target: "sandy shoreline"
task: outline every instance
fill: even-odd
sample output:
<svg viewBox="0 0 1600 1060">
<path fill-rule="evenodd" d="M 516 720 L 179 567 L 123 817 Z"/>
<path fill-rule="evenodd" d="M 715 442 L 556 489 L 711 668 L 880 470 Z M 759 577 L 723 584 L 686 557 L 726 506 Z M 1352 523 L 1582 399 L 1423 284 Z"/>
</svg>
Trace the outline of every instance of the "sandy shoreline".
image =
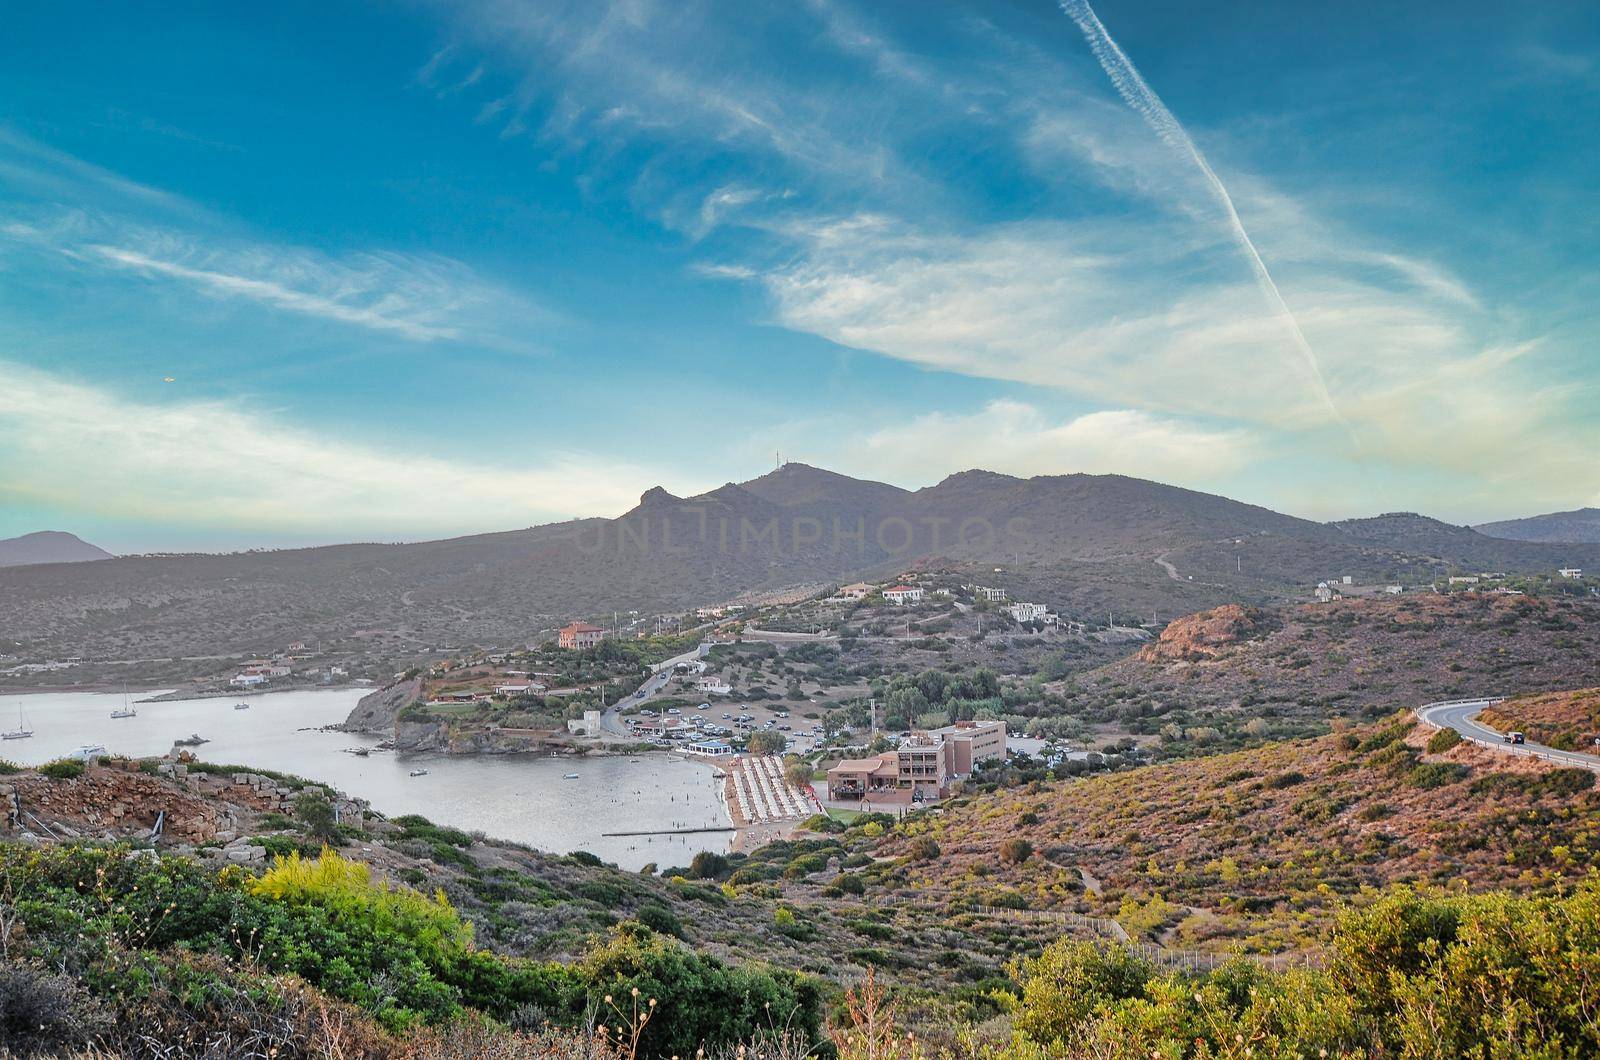
<svg viewBox="0 0 1600 1060">
<path fill-rule="evenodd" d="M 746 816 L 736 794 L 733 767 L 739 755 L 700 759 L 720 776 L 722 782 L 718 787 L 719 798 L 734 828 L 734 836 L 729 849 L 729 853 L 748 853 L 771 842 L 792 839 L 804 832 L 805 816 L 765 821 L 752 821 Z M 683 756 L 688 758 L 701 756 Z"/>
</svg>

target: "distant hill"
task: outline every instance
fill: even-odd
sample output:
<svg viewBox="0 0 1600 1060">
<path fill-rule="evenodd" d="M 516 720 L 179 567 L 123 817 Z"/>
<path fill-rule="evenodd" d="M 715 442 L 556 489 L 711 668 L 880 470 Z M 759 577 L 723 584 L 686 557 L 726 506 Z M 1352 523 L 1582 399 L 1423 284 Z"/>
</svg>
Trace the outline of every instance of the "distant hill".
<svg viewBox="0 0 1600 1060">
<path fill-rule="evenodd" d="M 1148 696 L 1157 703 L 1156 722 L 1172 711 L 1235 712 L 1316 719 L 1381 712 L 1441 699 L 1547 691 L 1593 685 L 1600 676 L 1600 609 L 1578 599 L 1472 593 L 1416 594 L 1261 608 L 1230 605 L 1171 621 L 1158 639 L 1128 657 L 1097 668 L 1074 679 L 1080 697 Z"/>
<path fill-rule="evenodd" d="M 1386 524 L 1321 524 L 1210 494 L 1122 476 L 1070 475 L 1021 478 L 972 469 L 915 492 L 795 463 L 754 479 L 685 499 L 653 487 L 625 514 L 437 541 L 403 544 L 357 544 L 237 554 L 132 556 L 85 564 L 0 569 L 0 627 L 33 655 L 77 654 L 92 659 L 198 656 L 259 651 L 295 640 L 378 653 L 447 645 L 520 643 L 573 617 L 609 620 L 612 612 L 665 613 L 783 590 L 816 589 L 860 578 L 888 578 L 920 564 L 939 562 L 1024 599 L 1039 599 L 1069 614 L 1173 617 L 1231 601 L 1268 603 L 1306 595 L 1318 580 L 1348 573 L 1359 581 L 1422 583 L 1459 564 L 1540 571 L 1571 563 L 1600 568 L 1600 545 L 1578 549 L 1489 538 L 1464 528 L 1402 534 Z"/>
<path fill-rule="evenodd" d="M 0 541 L 0 567 L 40 564 L 65 563 L 110 559 L 112 554 L 84 541 L 70 533 L 58 531 L 40 531 Z"/>
<path fill-rule="evenodd" d="M 1541 540 L 1529 539 L 1513 540 L 1505 536 L 1492 536 L 1472 527 L 1454 525 L 1415 513 L 1390 513 L 1374 517 L 1343 520 L 1328 524 L 1361 541 L 1420 556 L 1430 557 L 1464 568 L 1550 573 L 1570 563 L 1564 556 L 1578 555 Z M 1593 554 L 1593 544 L 1600 543 L 1600 537 L 1596 537 L 1588 554 Z"/>
<path fill-rule="evenodd" d="M 1477 531 L 1488 536 L 1532 542 L 1600 544 L 1600 508 L 1587 507 L 1571 511 L 1551 513 L 1524 518 L 1485 523 L 1474 527 Z"/>
</svg>

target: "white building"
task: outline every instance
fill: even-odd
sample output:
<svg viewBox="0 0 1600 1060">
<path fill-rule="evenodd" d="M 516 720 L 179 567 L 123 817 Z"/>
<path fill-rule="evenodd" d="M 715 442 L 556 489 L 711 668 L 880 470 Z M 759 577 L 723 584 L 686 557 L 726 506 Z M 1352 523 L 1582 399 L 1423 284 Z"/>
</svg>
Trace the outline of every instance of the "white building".
<svg viewBox="0 0 1600 1060">
<path fill-rule="evenodd" d="M 899 585 L 883 590 L 883 597 L 888 603 L 898 606 L 902 606 L 921 602 L 925 593 L 922 588 Z"/>
<path fill-rule="evenodd" d="M 974 598 L 990 602 L 1004 602 L 1007 598 L 1006 590 L 999 588 L 976 586 L 973 588 Z"/>
<path fill-rule="evenodd" d="M 584 711 L 582 719 L 568 719 L 567 726 L 570 734 L 588 737 L 597 737 L 601 735 L 601 711 L 594 709 Z"/>
<path fill-rule="evenodd" d="M 1558 574 L 1563 578 L 1572 579 L 1577 579 L 1583 577 L 1583 572 L 1582 568 L 1568 567 L 1570 568 L 1562 568 L 1558 570 Z"/>
<path fill-rule="evenodd" d="M 231 685 L 237 687 L 252 687 L 261 685 L 266 683 L 268 679 L 265 675 L 258 673 L 241 673 L 233 677 L 230 681 Z"/>
<path fill-rule="evenodd" d="M 1320 602 L 1329 602 L 1340 597 L 1340 595 L 1328 582 L 1324 581 L 1318 584 L 1315 591 L 1316 599 Z"/>
<path fill-rule="evenodd" d="M 1026 602 L 1018 602 L 1009 606 L 1008 611 L 1017 623 L 1043 622 L 1048 612 L 1048 608 L 1042 604 Z"/>
</svg>

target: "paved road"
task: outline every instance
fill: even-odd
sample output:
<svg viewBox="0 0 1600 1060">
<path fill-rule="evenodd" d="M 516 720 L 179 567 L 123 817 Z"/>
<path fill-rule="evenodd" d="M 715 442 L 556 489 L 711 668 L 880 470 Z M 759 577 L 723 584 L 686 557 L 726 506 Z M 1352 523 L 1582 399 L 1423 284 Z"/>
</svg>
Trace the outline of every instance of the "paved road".
<svg viewBox="0 0 1600 1060">
<path fill-rule="evenodd" d="M 695 648 L 657 664 L 656 672 L 639 687 L 644 696 L 630 695 L 605 711 L 602 717 L 602 731 L 603 735 L 632 739 L 632 734 L 622 719 L 620 711 L 623 706 L 634 705 L 642 706 L 659 694 L 673 676 L 673 667 L 680 662 L 690 662 L 700 657 L 709 646 L 709 642 L 703 642 Z"/>
<path fill-rule="evenodd" d="M 1600 756 L 1556 749 L 1530 742 L 1519 745 L 1506 743 L 1501 732 L 1477 721 L 1476 716 L 1485 708 L 1503 701 L 1500 697 L 1469 700 L 1449 701 L 1425 705 L 1416 710 L 1418 718 L 1425 723 L 1440 728 L 1452 728 L 1465 738 L 1508 754 L 1542 758 L 1564 765 L 1585 768 L 1600 772 Z"/>
</svg>

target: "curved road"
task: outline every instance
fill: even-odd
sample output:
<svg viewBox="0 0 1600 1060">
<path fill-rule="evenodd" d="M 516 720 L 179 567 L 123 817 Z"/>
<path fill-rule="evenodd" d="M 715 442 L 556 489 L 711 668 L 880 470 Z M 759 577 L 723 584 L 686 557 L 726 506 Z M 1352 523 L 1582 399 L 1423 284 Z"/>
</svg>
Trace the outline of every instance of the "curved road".
<svg viewBox="0 0 1600 1060">
<path fill-rule="evenodd" d="M 673 676 L 673 667 L 680 662 L 690 662 L 703 656 L 710 646 L 710 642 L 703 642 L 693 649 L 655 665 L 655 671 L 640 688 L 644 696 L 631 695 L 606 709 L 602 716 L 602 735 L 632 739 L 632 733 L 621 719 L 621 708 L 630 705 L 643 706 L 658 695 Z"/>
<path fill-rule="evenodd" d="M 1464 738 L 1507 754 L 1542 758 L 1564 765 L 1585 768 L 1600 772 L 1600 756 L 1556 749 L 1530 742 L 1519 745 L 1504 742 L 1502 733 L 1478 722 L 1475 717 L 1485 708 L 1503 701 L 1503 697 L 1437 702 L 1416 709 L 1418 720 L 1433 727 L 1454 729 Z"/>
</svg>

